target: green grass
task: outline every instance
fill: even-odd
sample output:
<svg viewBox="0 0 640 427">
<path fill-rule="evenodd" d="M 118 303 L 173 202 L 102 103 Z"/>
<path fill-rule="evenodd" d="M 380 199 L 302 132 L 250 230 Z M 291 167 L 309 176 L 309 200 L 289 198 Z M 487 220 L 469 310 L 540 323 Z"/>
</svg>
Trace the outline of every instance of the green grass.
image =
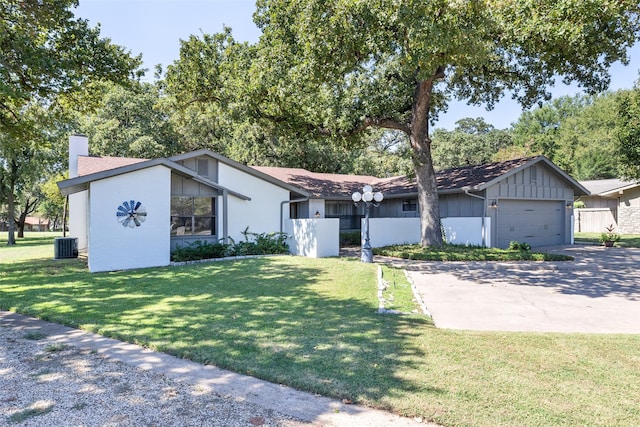
<svg viewBox="0 0 640 427">
<path fill-rule="evenodd" d="M 16 245 L 11 247 L 6 247 L 8 239 L 7 232 L 0 232 L 0 250 L 0 262 L 10 262 L 14 260 L 36 259 L 49 257 L 53 259 L 54 253 L 54 238 L 63 236 L 61 232 L 25 232 L 25 237 L 18 239 L 16 234 Z"/>
<path fill-rule="evenodd" d="M 576 243 L 586 243 L 590 244 L 601 245 L 599 240 L 602 233 L 595 233 L 575 232 L 574 238 Z M 622 247 L 627 247 L 640 248 L 640 235 L 622 235 L 619 241 L 615 242 L 615 246 Z"/>
<path fill-rule="evenodd" d="M 445 245 L 441 247 L 422 247 L 418 245 L 403 244 L 373 249 L 376 255 L 395 257 L 413 260 L 436 261 L 564 261 L 573 260 L 573 257 L 559 254 L 540 253 L 528 251 L 477 247 L 479 246 Z"/>
<path fill-rule="evenodd" d="M 551 334 L 454 331 L 436 329 L 428 318 L 420 315 L 377 315 L 376 266 L 352 260 L 279 257 L 108 273 L 88 274 L 84 260 L 51 260 L 51 256 L 6 260 L 17 249 L 0 246 L 0 307 L 99 333 L 204 363 L 208 363 L 308 391 L 341 398 L 449 426 L 640 425 L 640 369 L 640 335 Z M 385 277 L 394 282 L 390 289 L 399 307 L 412 307 L 401 272 L 385 268 Z"/>
<path fill-rule="evenodd" d="M 12 423 L 19 424 L 24 422 L 34 417 L 41 415 L 45 415 L 53 410 L 53 404 L 47 403 L 36 402 L 28 408 L 13 414 L 7 419 Z"/>
</svg>

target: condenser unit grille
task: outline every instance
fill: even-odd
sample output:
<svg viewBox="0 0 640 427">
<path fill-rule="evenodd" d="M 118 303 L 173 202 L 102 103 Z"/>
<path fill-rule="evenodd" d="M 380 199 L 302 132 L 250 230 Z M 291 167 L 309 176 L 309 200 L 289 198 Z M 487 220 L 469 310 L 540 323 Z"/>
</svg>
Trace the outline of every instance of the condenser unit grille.
<svg viewBox="0 0 640 427">
<path fill-rule="evenodd" d="M 69 237 L 63 237 L 61 238 L 54 238 L 54 259 L 73 258 L 78 258 L 78 239 Z"/>
</svg>

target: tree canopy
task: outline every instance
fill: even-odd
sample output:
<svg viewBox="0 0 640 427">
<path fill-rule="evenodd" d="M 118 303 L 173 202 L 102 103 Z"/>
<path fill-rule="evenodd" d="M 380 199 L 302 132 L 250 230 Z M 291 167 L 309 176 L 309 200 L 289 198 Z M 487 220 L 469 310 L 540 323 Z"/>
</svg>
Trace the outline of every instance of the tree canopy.
<svg viewBox="0 0 640 427">
<path fill-rule="evenodd" d="M 515 145 L 532 154 L 543 154 L 578 180 L 585 180 L 611 178 L 620 176 L 615 130 L 617 113 L 615 101 L 617 93 L 604 92 L 598 95 L 577 95 L 572 97 L 566 96 L 555 99 L 533 110 L 524 112 L 513 126 L 512 132 Z"/>
<path fill-rule="evenodd" d="M 47 141 L 54 130 L 43 128 L 60 111 L 52 106 L 64 104 L 66 108 L 74 105 L 74 97 L 95 81 L 108 80 L 127 84 L 140 64 L 140 57 L 133 57 L 121 47 L 113 44 L 106 38 L 101 38 L 99 28 L 91 28 L 86 20 L 75 18 L 71 9 L 78 4 L 77 0 L 0 0 L 0 192 L 7 201 L 9 230 L 8 244 L 14 244 L 14 203 L 21 188 L 31 184 L 32 168 L 36 176 L 42 177 L 41 171 L 36 171 L 38 156 L 46 151 Z"/>
<path fill-rule="evenodd" d="M 70 9 L 79 3 L 75 0 L 40 1 L 36 0 L 0 0 L 0 131 L 13 134 L 20 133 L 21 125 L 20 113 L 25 104 L 35 101 L 50 102 L 58 95 L 76 90 L 91 80 L 104 78 L 122 82 L 127 80 L 131 74 L 140 64 L 140 58 L 133 58 L 121 47 L 115 45 L 108 39 L 100 37 L 99 28 L 90 28 L 86 20 L 76 19 Z"/>
<path fill-rule="evenodd" d="M 437 129 L 433 132 L 432 138 L 433 150 L 433 162 L 436 170 L 462 166 L 481 164 L 491 162 L 501 149 L 511 146 L 513 142 L 509 131 L 496 129 L 481 118 L 464 118 L 456 121 L 456 128 L 452 131 Z"/>
<path fill-rule="evenodd" d="M 618 152 L 620 156 L 621 174 L 624 178 L 638 180 L 640 180 L 640 83 L 636 83 L 634 90 L 621 92 L 618 96 L 617 103 L 617 110 L 618 114 L 616 123 L 617 145 Z"/>
<path fill-rule="evenodd" d="M 407 133 L 412 151 L 418 185 L 423 245 L 441 245 L 438 199 L 429 132 L 430 121 L 445 109 L 449 98 L 463 99 L 473 104 L 485 104 L 490 107 L 508 91 L 526 108 L 550 97 L 548 90 L 558 76 L 566 83 L 576 82 L 592 94 L 606 89 L 610 80 L 608 68 L 615 61 L 628 62 L 626 51 L 639 37 L 639 3 L 628 0 L 521 0 L 503 1 L 321 0 L 292 1 L 284 0 L 258 0 L 254 20 L 263 32 L 250 72 L 252 78 L 251 93 L 260 114 L 288 128 L 351 143 L 363 131 L 375 126 Z"/>
</svg>

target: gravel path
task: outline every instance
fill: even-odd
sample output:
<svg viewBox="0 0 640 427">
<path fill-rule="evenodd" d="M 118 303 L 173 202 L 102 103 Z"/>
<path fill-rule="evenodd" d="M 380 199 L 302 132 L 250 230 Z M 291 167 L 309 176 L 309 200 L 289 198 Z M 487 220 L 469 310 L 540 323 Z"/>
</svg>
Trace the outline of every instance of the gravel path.
<svg viewBox="0 0 640 427">
<path fill-rule="evenodd" d="M 0 425 L 5 426 L 251 426 L 301 426 L 310 424 L 231 396 L 220 396 L 205 388 L 174 380 L 164 375 L 141 369 L 99 354 L 95 351 L 56 342 L 41 332 L 20 330 L 0 323 Z"/>
<path fill-rule="evenodd" d="M 288 427 L 313 426 L 403 427 L 428 426 L 422 420 L 405 418 L 386 412 L 300 391 L 215 367 L 197 363 L 83 331 L 5 311 L 0 311 L 0 426 L 189 426 L 284 426 Z"/>
</svg>

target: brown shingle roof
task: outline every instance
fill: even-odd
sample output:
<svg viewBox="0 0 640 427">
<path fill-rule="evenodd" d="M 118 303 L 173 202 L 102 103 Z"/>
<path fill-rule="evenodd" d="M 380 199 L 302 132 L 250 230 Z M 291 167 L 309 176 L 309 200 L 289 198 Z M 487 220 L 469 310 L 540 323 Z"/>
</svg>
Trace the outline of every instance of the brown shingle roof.
<svg viewBox="0 0 640 427">
<path fill-rule="evenodd" d="M 386 197 L 413 195 L 417 194 L 417 186 L 415 178 L 400 176 L 385 178 L 379 178 L 371 176 L 338 174 L 317 173 L 298 168 L 262 167 L 254 165 L 253 169 L 292 186 L 306 191 L 314 198 L 337 199 L 350 199 L 351 194 L 355 191 L 361 190 L 364 185 L 372 185 L 376 191 L 382 191 Z M 542 159 L 549 161 L 541 156 L 535 157 L 523 158 L 481 165 L 466 166 L 439 171 L 436 175 L 438 186 L 438 191 L 442 193 L 455 192 L 460 192 L 466 189 L 477 189 L 530 162 Z M 79 161 L 79 175 L 81 176 L 142 162 L 147 160 L 133 158 L 80 156 Z"/>
<path fill-rule="evenodd" d="M 529 157 L 504 161 L 481 165 L 476 165 L 453 168 L 437 172 L 438 191 L 443 192 L 468 188 L 479 187 L 504 175 L 516 168 L 520 167 L 535 159 L 535 157 Z"/>
<path fill-rule="evenodd" d="M 385 178 L 379 178 L 368 176 L 333 174 L 325 174 L 310 172 L 304 169 L 271 167 L 255 167 L 253 168 L 273 177 L 308 191 L 313 197 L 338 199 L 343 198 L 350 198 L 352 192 L 359 190 L 366 184 L 372 185 L 376 191 L 381 191 L 387 196 L 417 194 L 417 186 L 415 178 L 400 176 Z M 536 158 L 530 157 L 482 165 L 466 166 L 444 170 L 436 173 L 439 192 L 449 192 L 462 191 L 463 189 L 481 186 L 527 163 Z"/>
<path fill-rule="evenodd" d="M 304 169 L 294 168 L 266 167 L 254 166 L 253 169 L 294 186 L 298 187 L 310 193 L 312 197 L 319 198 L 329 198 L 344 197 L 349 198 L 353 192 L 360 189 L 367 184 L 375 186 L 379 179 L 371 176 L 318 173 L 308 171 Z"/>
<path fill-rule="evenodd" d="M 81 176 L 129 165 L 146 161 L 147 159 L 132 158 L 101 156 L 78 156 L 78 175 Z"/>
</svg>

